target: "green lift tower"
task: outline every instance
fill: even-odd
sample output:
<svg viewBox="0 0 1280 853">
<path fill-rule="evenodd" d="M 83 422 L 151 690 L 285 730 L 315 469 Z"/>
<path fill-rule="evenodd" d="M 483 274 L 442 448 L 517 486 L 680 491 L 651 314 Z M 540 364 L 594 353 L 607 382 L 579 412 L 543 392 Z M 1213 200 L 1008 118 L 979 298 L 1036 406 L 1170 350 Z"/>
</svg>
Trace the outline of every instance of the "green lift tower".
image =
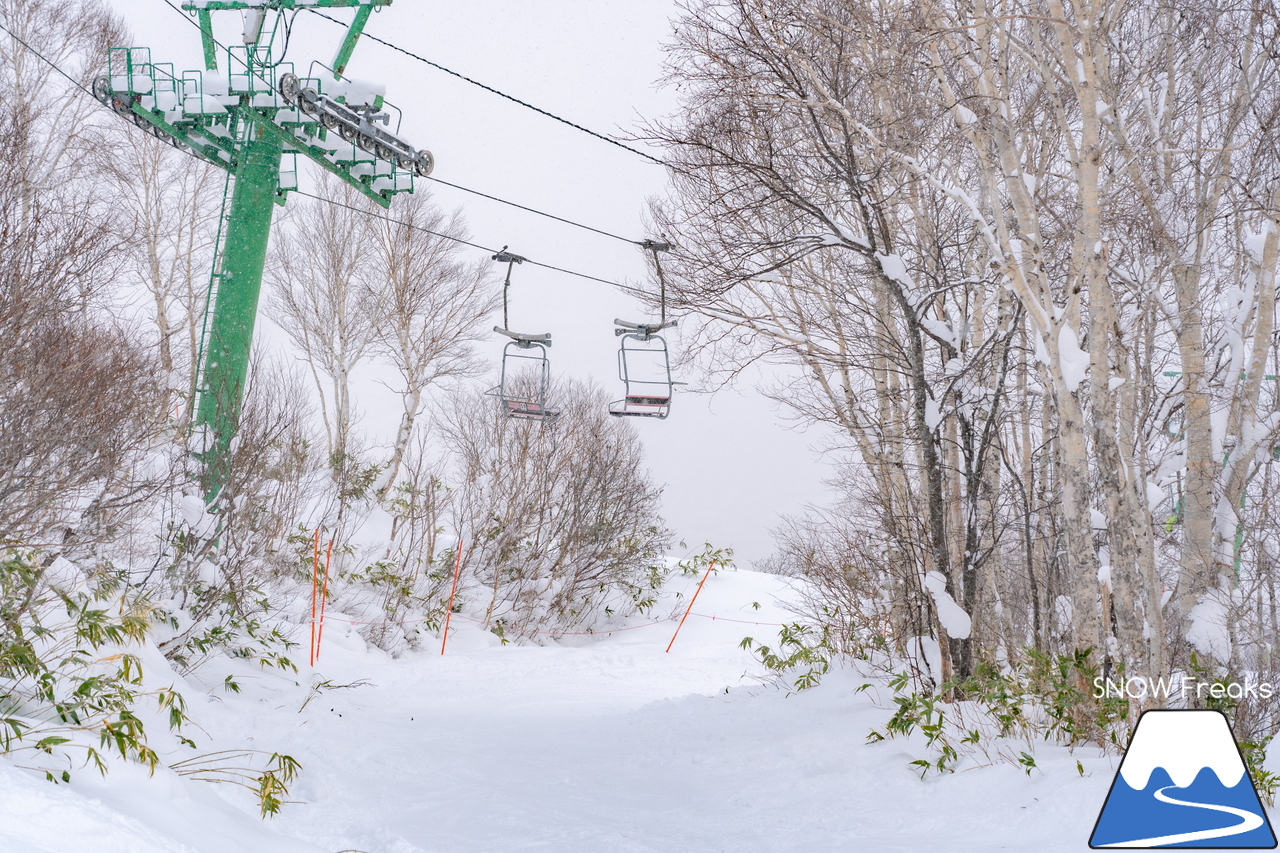
<svg viewBox="0 0 1280 853">
<path fill-rule="evenodd" d="M 384 99 L 380 87 L 350 81 L 343 74 L 360 34 L 375 8 L 391 4 L 392 0 L 188 0 L 182 5 L 202 30 L 205 69 L 175 73 L 172 64 L 152 62 L 148 48 L 125 47 L 109 49 L 107 72 L 94 80 L 94 95 L 111 109 L 159 139 L 221 167 L 229 173 L 230 204 L 224 201 L 198 360 L 199 385 L 192 418 L 193 435 L 203 467 L 205 502 L 215 508 L 229 475 L 233 439 L 238 425 L 274 207 L 284 204 L 288 192 L 297 188 L 297 155 L 303 155 L 386 208 L 396 193 L 413 191 L 415 176 L 426 177 L 434 167 L 431 153 L 415 149 L 399 136 L 398 110 Z M 278 41 L 286 42 L 293 15 L 308 8 L 356 7 L 355 15 L 330 67 L 316 60 L 302 75 L 293 64 L 273 57 Z M 243 45 L 223 46 L 213 38 L 212 13 L 237 10 L 242 15 Z"/>
</svg>

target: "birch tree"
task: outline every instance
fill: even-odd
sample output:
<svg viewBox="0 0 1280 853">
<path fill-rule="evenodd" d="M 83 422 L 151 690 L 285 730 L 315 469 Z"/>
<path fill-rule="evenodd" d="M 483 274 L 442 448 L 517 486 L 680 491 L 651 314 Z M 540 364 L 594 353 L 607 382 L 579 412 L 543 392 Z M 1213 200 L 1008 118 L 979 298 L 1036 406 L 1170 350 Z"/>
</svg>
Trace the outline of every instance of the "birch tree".
<svg viewBox="0 0 1280 853">
<path fill-rule="evenodd" d="M 314 379 L 327 440 L 329 465 L 339 492 L 339 518 L 362 477 L 353 431 L 356 415 L 351 373 L 369 356 L 378 319 L 369 298 L 373 278 L 382 274 L 370 217 L 357 193 L 334 179 L 326 179 L 321 186 L 318 201 L 299 206 L 287 229 L 281 229 L 274 244 L 267 273 L 271 286 L 269 312 L 303 354 Z"/>
<path fill-rule="evenodd" d="M 987 656 L 1033 636 L 1036 646 L 1086 651 L 1095 666 L 1157 675 L 1191 665 L 1191 651 L 1212 669 L 1246 667 L 1233 638 L 1261 629 L 1237 592 L 1263 572 L 1246 558 L 1259 512 L 1249 489 L 1271 464 L 1280 416 L 1264 406 L 1267 354 L 1275 348 L 1276 177 L 1280 167 L 1269 133 L 1276 107 L 1274 10 L 1264 3 L 1222 9 L 1197 3 L 1121 4 L 1025 0 L 918 6 L 826 0 L 729 0 L 692 5 L 679 26 L 669 76 L 683 94 L 679 116 L 650 134 L 667 145 L 674 191 L 657 216 L 681 248 L 678 288 L 684 307 L 708 318 L 703 337 L 730 368 L 744 358 L 783 357 L 807 376 L 778 393 L 805 416 L 837 425 L 850 436 L 853 456 L 880 480 L 877 507 L 919 491 L 922 550 L 893 547 L 887 553 L 928 589 L 937 616 L 958 601 Z M 945 598 L 930 586 L 934 570 L 945 577 Z M 971 650 L 952 643 L 962 674 Z M 899 514 L 881 516 L 889 541 Z"/>
<path fill-rule="evenodd" d="M 197 356 L 218 226 L 219 192 L 225 188 L 220 174 L 203 161 L 177 151 L 147 134 L 124 133 L 105 159 L 104 170 L 110 175 L 128 239 L 131 276 L 146 290 L 150 303 L 160 366 L 169 379 L 170 395 L 190 401 L 198 382 Z M 173 413 L 172 399 L 164 407 Z"/>
<path fill-rule="evenodd" d="M 371 351 L 395 367 L 403 381 L 399 389 L 403 410 L 388 462 L 375 491 L 384 498 L 394 486 L 430 386 L 442 381 L 475 375 L 480 367 L 469 344 L 478 339 L 481 319 L 497 307 L 497 291 L 487 265 L 477 262 L 468 264 L 459 257 L 460 243 L 467 235 L 459 213 L 448 216 L 433 205 L 429 192 L 423 189 L 399 199 L 392 214 L 377 221 L 373 229 L 378 271 L 365 279 L 367 304 L 374 320 L 371 331 Z"/>
</svg>

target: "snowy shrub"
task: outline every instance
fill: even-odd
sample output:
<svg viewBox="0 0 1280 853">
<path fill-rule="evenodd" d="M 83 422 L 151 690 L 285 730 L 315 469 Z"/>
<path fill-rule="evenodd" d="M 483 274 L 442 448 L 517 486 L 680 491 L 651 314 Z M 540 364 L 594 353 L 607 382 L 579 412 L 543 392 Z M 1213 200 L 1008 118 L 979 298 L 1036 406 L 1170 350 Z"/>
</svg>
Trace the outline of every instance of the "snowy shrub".
<svg viewBox="0 0 1280 853">
<path fill-rule="evenodd" d="M 440 427 L 444 444 L 452 454 L 454 494 L 453 517 L 465 545 L 463 563 L 468 584 L 460 595 L 488 623 L 514 636 L 538 630 L 555 631 L 587 626 L 612 613 L 634 611 L 670 537 L 658 514 L 660 491 L 641 468 L 641 445 L 632 426 L 607 414 L 607 396 L 599 389 L 571 380 L 552 384 L 548 404 L 561 411 L 557 420 L 547 423 L 506 418 L 492 398 L 478 393 L 456 396 Z"/>
<path fill-rule="evenodd" d="M 70 157 L 61 146 L 85 144 L 84 128 L 48 141 L 38 134 L 52 120 L 70 119 L 79 106 L 52 105 L 47 91 L 36 100 L 6 101 L 0 128 L 0 161 L 6 165 L 5 179 L 0 181 L 0 472 L 0 539 L 24 544 L 58 540 L 81 527 L 82 511 L 96 500 L 103 512 L 128 489 L 129 468 L 138 458 L 162 413 L 156 358 L 134 329 L 113 320 L 107 308 L 110 289 L 117 283 L 119 239 L 86 188 L 52 176 L 25 171 L 39 168 L 44 158 Z M 25 127 L 15 109 L 34 110 L 40 121 Z M 73 52 L 84 44 L 74 40 L 64 48 Z"/>
<path fill-rule="evenodd" d="M 445 530 L 451 495 L 440 466 L 429 461 L 424 431 L 402 461 L 398 481 L 381 499 L 371 514 L 382 521 L 382 534 L 360 561 L 352 563 L 359 568 L 340 574 L 334 590 L 335 604 L 362 614 L 374 624 L 359 626 L 361 635 L 369 642 L 394 654 L 402 648 L 417 648 L 422 629 L 434 631 L 444 611 L 457 545 L 441 552 L 439 539 Z"/>
<path fill-rule="evenodd" d="M 10 551 L 0 557 L 0 753 L 19 758 L 52 779 L 68 780 L 74 753 L 82 753 L 83 763 L 107 772 L 100 749 L 155 767 L 159 759 L 148 743 L 143 723 L 135 711 L 144 699 L 155 701 L 176 733 L 186 719 L 183 700 L 173 689 L 145 689 L 139 658 L 124 649 L 143 642 L 157 613 L 142 596 L 126 591 L 119 576 L 104 574 L 84 577 L 77 568 L 62 560 L 47 565 L 37 561 L 34 554 Z M 61 577 L 52 578 L 55 567 Z"/>
<path fill-rule="evenodd" d="M 167 657 L 187 669 L 219 651 L 259 658 L 286 669 L 293 665 L 285 656 L 292 644 L 277 628 L 263 627 L 286 601 L 297 597 L 300 578 L 296 576 L 289 538 L 315 498 L 318 467 L 308 429 L 310 412 L 296 384 L 281 369 L 255 368 L 236 437 L 228 479 L 213 509 L 206 508 L 194 471 L 175 505 L 165 553 L 160 556 L 166 570 L 142 581 L 158 600 L 169 604 L 173 633 L 159 644 Z"/>
<path fill-rule="evenodd" d="M 888 678 L 894 713 L 882 728 L 870 731 L 868 741 L 875 742 L 922 733 L 931 756 L 909 762 L 923 771 L 953 772 L 964 758 L 981 764 L 1008 763 L 1030 772 L 1035 768 L 1036 743 L 1048 741 L 1072 747 L 1089 743 L 1106 751 L 1119 751 L 1128 743 L 1130 702 L 1122 698 L 1096 698 L 1091 687 L 1098 670 L 1088 653 L 1048 655 L 1031 650 L 1020 664 L 1004 668 L 988 662 L 979 666 L 971 677 L 944 683 L 936 690 L 904 670 Z M 873 669 L 883 666 L 887 658 L 878 663 L 868 660 Z"/>
<path fill-rule="evenodd" d="M 745 637 L 740 644 L 741 648 L 752 651 L 770 671 L 780 678 L 796 673 L 792 685 L 797 690 L 803 690 L 817 685 L 822 677 L 829 671 L 835 653 L 831 645 L 831 629 L 825 626 L 818 628 L 797 622 L 784 624 L 780 630 L 777 650 L 757 642 L 751 637 Z"/>
<path fill-rule="evenodd" d="M 804 515 L 784 517 L 783 524 L 774 531 L 778 550 L 769 563 L 806 582 L 798 587 L 802 596 L 798 610 L 802 623 L 821 626 L 833 653 L 857 657 L 888 642 L 904 651 L 910 638 L 931 633 L 933 600 L 923 587 L 918 567 L 924 563 L 918 548 L 924 537 L 914 519 L 888 518 L 889 508 L 879 506 L 876 494 L 854 466 L 843 466 L 836 482 L 845 497 L 830 508 L 809 507 Z M 885 535 L 886 528 L 900 531 L 897 537 Z"/>
<path fill-rule="evenodd" d="M 186 759 L 169 766 L 180 775 L 214 783 L 235 785 L 249 790 L 258 800 L 260 813 L 263 818 L 274 817 L 288 800 L 282 799 L 289 795 L 289 786 L 299 775 L 302 767 L 292 756 L 275 753 L 266 753 L 259 750 L 223 750 Z"/>
</svg>

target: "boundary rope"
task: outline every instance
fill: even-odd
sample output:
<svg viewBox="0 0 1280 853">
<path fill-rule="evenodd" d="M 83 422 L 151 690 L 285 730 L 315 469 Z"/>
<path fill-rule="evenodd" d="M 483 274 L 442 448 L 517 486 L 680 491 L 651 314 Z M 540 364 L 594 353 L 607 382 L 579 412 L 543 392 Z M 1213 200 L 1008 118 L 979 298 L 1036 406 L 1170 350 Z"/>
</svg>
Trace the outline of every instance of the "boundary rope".
<svg viewBox="0 0 1280 853">
<path fill-rule="evenodd" d="M 661 620 L 638 625 L 615 628 L 603 628 L 597 631 L 577 632 L 543 631 L 522 632 L 533 634 L 556 636 L 603 636 L 613 633 L 652 627 L 676 621 L 676 615 Z M 426 618 L 398 621 L 366 621 L 342 619 L 334 617 L 325 617 L 329 620 L 352 625 L 369 625 L 373 626 L 418 624 L 429 620 Z M 781 627 L 786 623 L 777 623 L 736 619 L 717 615 L 692 612 L 687 615 L 711 620 L 770 627 Z M 460 614 L 454 614 L 456 618 L 476 624 L 484 624 L 482 620 Z"/>
</svg>

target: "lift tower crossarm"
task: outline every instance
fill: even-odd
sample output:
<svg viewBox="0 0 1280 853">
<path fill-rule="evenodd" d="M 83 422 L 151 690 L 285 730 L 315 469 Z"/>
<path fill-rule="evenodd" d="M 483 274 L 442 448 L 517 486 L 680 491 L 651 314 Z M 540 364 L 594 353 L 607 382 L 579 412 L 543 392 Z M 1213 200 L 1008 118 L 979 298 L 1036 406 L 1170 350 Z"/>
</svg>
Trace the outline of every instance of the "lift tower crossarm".
<svg viewBox="0 0 1280 853">
<path fill-rule="evenodd" d="M 200 377 L 192 420 L 193 444 L 204 468 L 202 484 L 207 504 L 221 509 L 223 491 L 230 478 L 274 207 L 295 187 L 298 154 L 316 163 L 385 208 L 397 193 L 414 191 L 414 178 L 428 176 L 435 162 L 429 151 L 415 149 L 390 124 L 381 93 L 365 103 L 366 94 L 341 76 L 371 12 L 393 0 L 185 0 L 182 7 L 197 20 L 202 35 L 204 70 L 175 73 L 170 63 L 153 63 L 147 48 L 110 47 L 106 72 L 94 78 L 92 93 L 108 108 L 158 138 L 233 173 L 234 185 L 211 278 L 206 335 L 197 354 Z M 332 83 L 327 75 L 298 77 L 291 63 L 271 60 L 272 47 L 284 13 L 309 8 L 354 8 L 355 16 L 335 57 Z M 226 47 L 216 42 L 212 25 L 214 11 L 248 11 L 243 46 Z M 268 14 L 275 16 L 274 28 L 265 29 Z M 282 172 L 283 157 L 294 167 Z"/>
<path fill-rule="evenodd" d="M 393 0 L 186 0 L 182 5 L 183 9 L 189 11 L 276 10 L 288 10 L 314 8 L 347 8 L 361 6 L 389 6 Z"/>
<path fill-rule="evenodd" d="M 340 79 L 351 57 L 359 37 L 375 7 L 389 6 L 393 0 L 264 0 L 188 0 L 181 5 L 184 10 L 197 13 L 201 29 L 207 70 L 216 70 L 216 44 L 213 38 L 210 17 L 212 11 L 239 11 L 291 10 L 358 7 L 353 21 L 332 63 L 335 79 Z"/>
</svg>

